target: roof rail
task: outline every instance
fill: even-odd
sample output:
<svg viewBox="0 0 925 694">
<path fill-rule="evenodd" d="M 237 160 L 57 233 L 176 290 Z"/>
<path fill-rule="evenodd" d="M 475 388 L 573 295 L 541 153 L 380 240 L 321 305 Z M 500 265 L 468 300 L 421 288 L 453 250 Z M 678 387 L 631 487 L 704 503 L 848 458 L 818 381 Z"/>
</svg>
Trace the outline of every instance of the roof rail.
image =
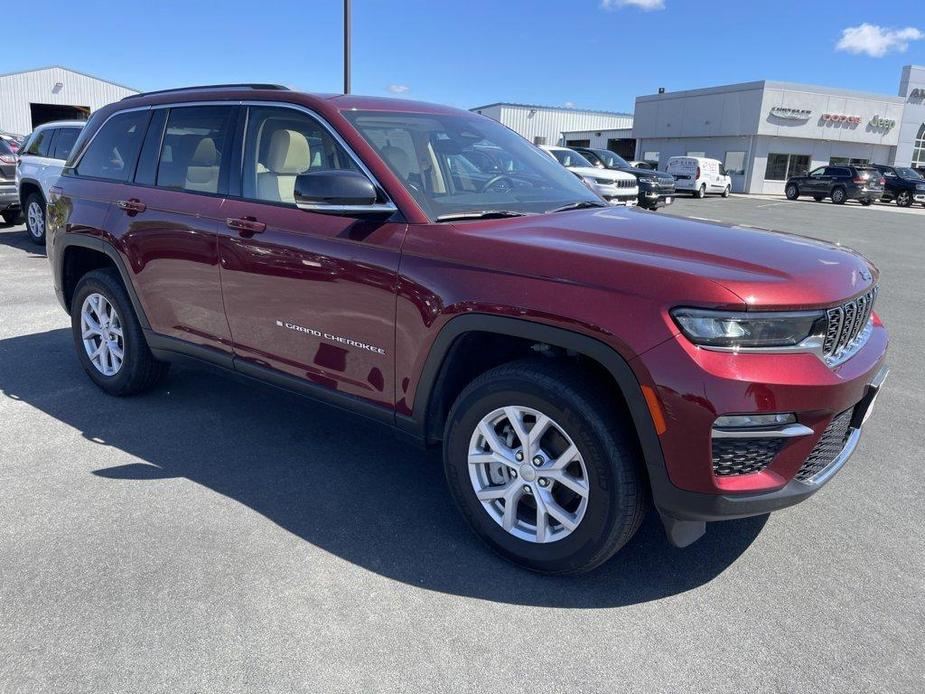
<svg viewBox="0 0 925 694">
<path fill-rule="evenodd" d="M 203 90 L 234 89 L 273 90 L 289 90 L 289 88 L 281 85 L 274 84 L 252 83 L 241 83 L 239 84 L 219 84 L 184 87 L 153 91 L 144 92 L 124 97 L 122 101 L 153 95 L 185 92 Z"/>
</svg>

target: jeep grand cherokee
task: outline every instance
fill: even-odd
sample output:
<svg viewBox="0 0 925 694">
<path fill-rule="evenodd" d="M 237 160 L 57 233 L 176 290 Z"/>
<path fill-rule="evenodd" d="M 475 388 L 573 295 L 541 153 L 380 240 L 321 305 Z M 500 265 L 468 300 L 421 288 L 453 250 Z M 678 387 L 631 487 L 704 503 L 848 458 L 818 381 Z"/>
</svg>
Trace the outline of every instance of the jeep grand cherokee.
<svg viewBox="0 0 925 694">
<path fill-rule="evenodd" d="M 59 300 L 71 316 L 75 349 L 85 372 L 105 392 L 124 397 L 153 387 L 173 360 L 191 357 L 326 401 L 396 428 L 425 445 L 441 445 L 449 490 L 475 532 L 500 554 L 535 571 L 577 573 L 601 564 L 631 538 L 651 503 L 659 512 L 671 542 L 684 547 L 704 533 L 705 522 L 765 513 L 809 498 L 846 463 L 885 376 L 887 333 L 876 313 L 878 271 L 859 254 L 808 238 L 656 216 L 608 205 L 545 153 L 494 121 L 465 111 L 406 101 L 350 96 L 314 96 L 267 85 L 192 88 L 133 96 L 99 110 L 84 130 L 51 197 L 48 252 Z M 488 177 L 474 161 L 489 151 L 503 169 Z"/>
</svg>

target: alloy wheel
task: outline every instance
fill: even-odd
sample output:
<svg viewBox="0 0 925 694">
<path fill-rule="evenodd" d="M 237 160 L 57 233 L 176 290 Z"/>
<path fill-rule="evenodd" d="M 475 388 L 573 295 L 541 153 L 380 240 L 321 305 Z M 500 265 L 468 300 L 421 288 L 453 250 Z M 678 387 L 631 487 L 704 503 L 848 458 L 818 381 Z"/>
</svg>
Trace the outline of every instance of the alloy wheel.
<svg viewBox="0 0 925 694">
<path fill-rule="evenodd" d="M 40 204 L 33 200 L 29 205 L 27 211 L 27 224 L 29 232 L 36 238 L 40 238 L 44 235 L 45 227 L 44 215 Z"/>
<path fill-rule="evenodd" d="M 586 465 L 577 447 L 562 427 L 550 417 L 532 408 L 517 406 L 498 408 L 482 418 L 471 437 L 468 454 L 469 474 L 474 492 L 485 510 L 497 524 L 510 534 L 528 542 L 547 543 L 561 540 L 572 534 L 580 525 L 587 509 L 590 490 Z"/>
<path fill-rule="evenodd" d="M 908 191 L 902 191 L 897 198 L 897 205 L 903 207 L 907 207 L 911 206 L 912 202 L 911 196 Z"/>
<path fill-rule="evenodd" d="M 108 299 L 99 293 L 92 293 L 83 301 L 80 319 L 82 340 L 87 355 L 94 367 L 105 376 L 115 376 L 121 369 L 124 359 L 124 336 L 122 323 L 116 309 Z"/>
</svg>

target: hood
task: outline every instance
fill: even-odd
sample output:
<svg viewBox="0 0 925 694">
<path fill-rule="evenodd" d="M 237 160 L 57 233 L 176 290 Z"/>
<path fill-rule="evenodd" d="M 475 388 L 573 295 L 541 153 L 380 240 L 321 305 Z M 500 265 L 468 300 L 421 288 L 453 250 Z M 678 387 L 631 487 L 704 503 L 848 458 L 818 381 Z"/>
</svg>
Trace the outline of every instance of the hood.
<svg viewBox="0 0 925 694">
<path fill-rule="evenodd" d="M 579 175 L 594 178 L 609 179 L 614 181 L 621 180 L 628 180 L 635 177 L 630 174 L 620 171 L 608 169 L 601 169 L 594 167 L 570 167 L 569 170 Z"/>
<path fill-rule="evenodd" d="M 655 170 L 643 169 L 633 167 L 625 168 L 621 167 L 613 170 L 630 174 L 637 178 L 646 177 L 652 177 L 661 180 L 674 181 L 674 177 L 668 173 Z"/>
<path fill-rule="evenodd" d="M 515 247 L 515 257 L 528 264 L 533 272 L 566 281 L 595 285 L 635 294 L 663 295 L 666 303 L 680 304 L 704 297 L 704 287 L 718 285 L 728 291 L 728 303 L 740 303 L 743 308 L 778 309 L 815 308 L 835 305 L 866 290 L 877 281 L 878 272 L 872 264 L 857 252 L 825 242 L 785 233 L 696 221 L 616 208 L 537 215 L 491 222 L 479 226 L 494 241 Z"/>
</svg>

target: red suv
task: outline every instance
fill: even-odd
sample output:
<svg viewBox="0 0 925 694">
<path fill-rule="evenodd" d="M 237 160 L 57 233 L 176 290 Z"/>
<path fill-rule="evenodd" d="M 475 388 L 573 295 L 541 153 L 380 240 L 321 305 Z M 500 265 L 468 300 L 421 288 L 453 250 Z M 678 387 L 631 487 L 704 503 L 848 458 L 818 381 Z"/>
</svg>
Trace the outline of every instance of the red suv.
<svg viewBox="0 0 925 694">
<path fill-rule="evenodd" d="M 608 206 L 569 172 L 535 147 L 493 120 L 460 110 L 405 101 L 349 96 L 313 96 L 266 84 L 189 88 L 130 97 L 95 113 L 76 144 L 48 207 L 49 253 L 59 299 L 71 316 L 76 352 L 91 380 L 112 395 L 130 395 L 152 387 L 175 359 L 191 358 L 286 387 L 390 425 L 426 446 L 442 445 L 449 490 L 475 532 L 501 555 L 539 572 L 571 574 L 598 566 L 629 540 L 652 502 L 674 544 L 684 547 L 703 535 L 705 522 L 766 513 L 809 498 L 839 470 L 852 452 L 886 373 L 887 333 L 875 311 L 878 271 L 860 254 L 807 238 L 668 218 Z"/>
</svg>

